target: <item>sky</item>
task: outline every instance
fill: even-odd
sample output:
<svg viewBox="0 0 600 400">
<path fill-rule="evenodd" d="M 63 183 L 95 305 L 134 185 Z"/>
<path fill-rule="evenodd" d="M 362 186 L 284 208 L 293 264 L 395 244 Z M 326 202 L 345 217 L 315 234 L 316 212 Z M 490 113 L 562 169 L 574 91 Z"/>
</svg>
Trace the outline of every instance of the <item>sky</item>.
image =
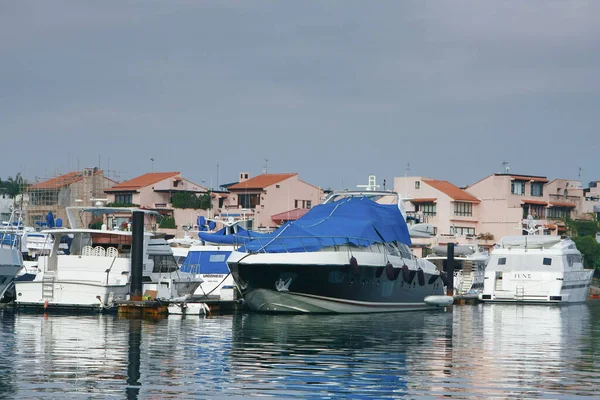
<svg viewBox="0 0 600 400">
<path fill-rule="evenodd" d="M 366 183 L 370 173 L 391 184 L 394 176 L 425 176 L 467 186 L 490 174 L 504 171 L 502 163 L 507 161 L 511 173 L 575 179 L 600 181 L 600 74 L 600 0 L 491 1 L 431 0 L 397 1 L 197 1 L 173 0 L 37 1 L 0 1 L 0 179 L 19 173 L 34 182 L 86 167 L 98 166 L 120 182 L 148 172 L 180 171 L 186 179 L 208 187 L 237 181 L 240 171 L 252 174 L 297 172 L 301 180 L 325 188 L 340 189 Z"/>
</svg>

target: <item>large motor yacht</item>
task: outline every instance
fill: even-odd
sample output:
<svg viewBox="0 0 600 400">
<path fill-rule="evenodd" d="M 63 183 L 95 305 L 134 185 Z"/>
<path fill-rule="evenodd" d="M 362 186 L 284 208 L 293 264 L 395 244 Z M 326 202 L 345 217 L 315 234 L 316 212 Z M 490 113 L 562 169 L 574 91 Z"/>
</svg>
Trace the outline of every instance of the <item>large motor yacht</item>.
<svg viewBox="0 0 600 400">
<path fill-rule="evenodd" d="M 532 235 L 503 237 L 491 253 L 491 257 L 485 271 L 484 288 L 479 297 L 483 302 L 561 303 L 584 302 L 587 298 L 594 271 L 584 269 L 582 257 L 573 240 L 556 236 Z"/>
<path fill-rule="evenodd" d="M 298 220 L 288 222 L 272 233 L 261 237 L 244 237 L 241 246 L 229 256 L 227 262 L 245 302 L 252 310 L 267 312 L 318 313 L 341 313 L 386 312 L 408 310 L 424 310 L 451 303 L 443 293 L 444 284 L 440 272 L 430 261 L 413 257 L 409 247 L 411 242 L 407 225 L 400 211 L 398 193 L 383 191 L 345 191 L 332 194 L 324 203 L 314 207 Z"/>
</svg>

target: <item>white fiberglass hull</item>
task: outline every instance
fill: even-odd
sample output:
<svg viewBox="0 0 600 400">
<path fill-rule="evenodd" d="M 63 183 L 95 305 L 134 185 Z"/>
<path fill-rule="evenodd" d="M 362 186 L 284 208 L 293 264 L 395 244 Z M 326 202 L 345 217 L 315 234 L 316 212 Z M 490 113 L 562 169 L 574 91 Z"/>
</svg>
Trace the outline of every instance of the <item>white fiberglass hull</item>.
<svg viewBox="0 0 600 400">
<path fill-rule="evenodd" d="M 22 259 L 19 250 L 11 248 L 0 248 L 0 299 L 3 297 L 7 289 L 9 289 L 12 285 L 16 276 L 23 267 Z"/>
<path fill-rule="evenodd" d="M 551 273 L 534 273 L 520 272 L 521 275 L 529 278 L 518 281 L 508 290 L 499 289 L 494 285 L 487 285 L 482 293 L 478 294 L 481 301 L 487 302 L 510 303 L 579 303 L 587 300 L 594 270 L 582 270 L 580 271 L 570 271 L 563 274 Z"/>
<path fill-rule="evenodd" d="M 126 296 L 129 292 L 129 284 L 115 285 L 106 285 L 90 282 L 82 282 L 56 281 L 52 283 L 40 281 L 15 281 L 15 288 L 16 296 L 15 303 L 19 306 L 33 306 L 37 307 L 42 306 L 48 308 L 64 307 L 85 308 L 110 308 L 115 300 L 125 300 Z"/>
</svg>

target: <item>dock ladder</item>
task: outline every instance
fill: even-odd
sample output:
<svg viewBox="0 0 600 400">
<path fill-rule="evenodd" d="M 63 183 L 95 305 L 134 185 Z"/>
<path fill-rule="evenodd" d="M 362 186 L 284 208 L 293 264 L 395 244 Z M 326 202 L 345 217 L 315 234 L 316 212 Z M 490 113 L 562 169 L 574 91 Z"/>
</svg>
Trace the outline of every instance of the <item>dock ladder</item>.
<svg viewBox="0 0 600 400">
<path fill-rule="evenodd" d="M 520 285 L 516 287 L 515 298 L 517 300 L 523 300 L 524 298 L 524 287 Z"/>
<path fill-rule="evenodd" d="M 42 279 L 42 298 L 46 299 L 47 300 L 53 300 L 54 288 L 55 272 L 53 271 L 46 271 Z"/>
</svg>

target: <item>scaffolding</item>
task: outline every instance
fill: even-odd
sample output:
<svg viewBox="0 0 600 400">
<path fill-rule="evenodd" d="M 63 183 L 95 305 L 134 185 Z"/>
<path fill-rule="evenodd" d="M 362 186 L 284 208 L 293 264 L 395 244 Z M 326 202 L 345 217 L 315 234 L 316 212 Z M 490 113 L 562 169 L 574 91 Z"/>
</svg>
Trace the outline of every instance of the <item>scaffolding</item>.
<svg viewBox="0 0 600 400">
<path fill-rule="evenodd" d="M 26 211 L 26 220 L 28 225 L 36 227 L 45 225 L 47 213 L 52 212 L 56 219 L 60 218 L 67 223 L 66 207 L 77 206 L 94 206 L 99 199 L 105 198 L 104 190 L 113 185 L 113 181 L 104 176 L 103 172 L 96 167 L 81 170 L 50 178 L 41 182 L 37 182 L 27 188 L 23 196 L 23 207 Z"/>
</svg>

